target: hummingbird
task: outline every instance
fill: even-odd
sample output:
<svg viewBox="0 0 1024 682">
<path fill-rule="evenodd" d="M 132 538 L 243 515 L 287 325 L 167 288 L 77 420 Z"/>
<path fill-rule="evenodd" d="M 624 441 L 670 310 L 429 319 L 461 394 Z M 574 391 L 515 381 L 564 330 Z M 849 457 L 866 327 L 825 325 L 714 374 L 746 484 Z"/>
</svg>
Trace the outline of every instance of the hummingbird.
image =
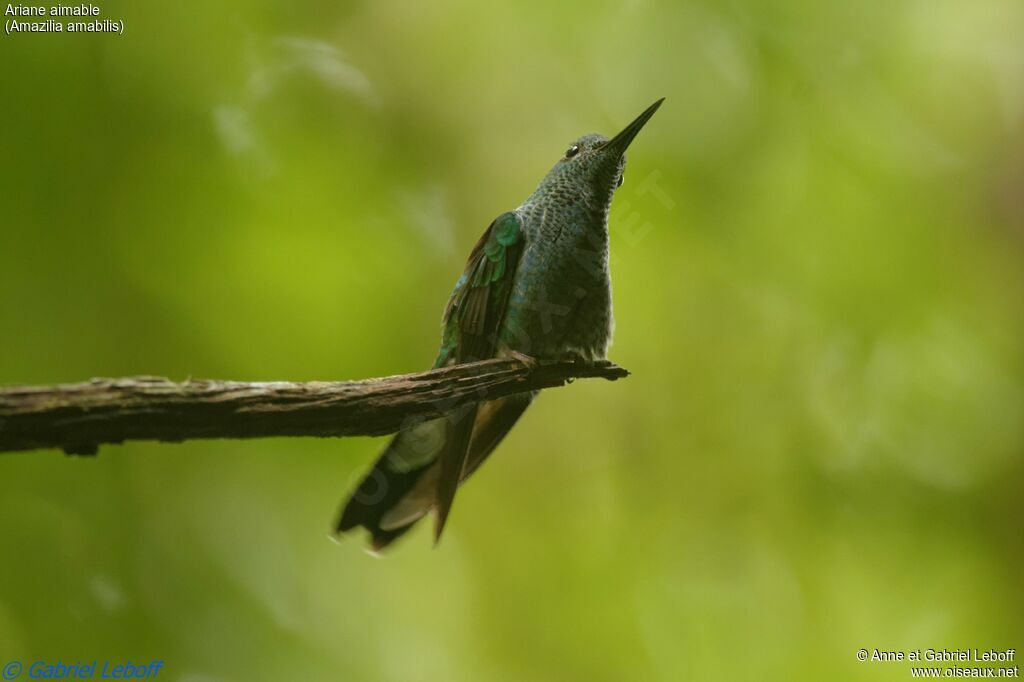
<svg viewBox="0 0 1024 682">
<path fill-rule="evenodd" d="M 434 368 L 499 357 L 515 357 L 528 364 L 565 360 L 588 362 L 605 359 L 613 331 L 608 219 L 612 197 L 623 181 L 627 147 L 664 101 L 660 98 L 611 139 L 599 134 L 587 134 L 573 141 L 529 197 L 519 207 L 497 216 L 475 244 L 443 312 L 441 345 Z M 379 553 L 430 512 L 435 511 L 435 543 L 441 538 L 457 489 L 485 461 L 535 398 L 537 392 L 527 392 L 457 408 L 445 416 L 407 425 L 395 435 L 345 504 L 335 528 L 338 534 L 363 526 L 370 534 L 370 551 Z"/>
</svg>

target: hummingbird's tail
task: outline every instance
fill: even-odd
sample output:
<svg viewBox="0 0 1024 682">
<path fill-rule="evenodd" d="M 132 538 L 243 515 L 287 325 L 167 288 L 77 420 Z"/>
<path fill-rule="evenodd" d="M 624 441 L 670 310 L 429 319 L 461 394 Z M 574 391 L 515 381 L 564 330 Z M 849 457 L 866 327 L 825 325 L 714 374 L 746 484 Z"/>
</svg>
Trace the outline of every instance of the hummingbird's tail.
<svg viewBox="0 0 1024 682">
<path fill-rule="evenodd" d="M 453 445 L 452 438 L 459 440 L 459 414 L 423 422 L 405 429 L 396 434 L 368 474 L 348 499 L 336 527 L 336 533 L 344 533 L 362 525 L 371 534 L 371 550 L 380 551 L 406 532 L 421 518 L 437 506 L 440 498 L 451 498 L 440 490 L 441 485 L 442 453 Z M 487 458 L 530 404 L 536 393 L 524 393 L 482 403 L 462 417 L 473 421 L 464 463 L 459 482 L 465 481 Z"/>
</svg>

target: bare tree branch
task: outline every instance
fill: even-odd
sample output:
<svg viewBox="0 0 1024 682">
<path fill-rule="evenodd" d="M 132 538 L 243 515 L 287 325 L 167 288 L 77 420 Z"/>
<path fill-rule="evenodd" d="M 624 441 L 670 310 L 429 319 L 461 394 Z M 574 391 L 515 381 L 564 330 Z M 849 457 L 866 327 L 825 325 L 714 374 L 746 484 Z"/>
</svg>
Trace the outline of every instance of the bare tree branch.
<svg viewBox="0 0 1024 682">
<path fill-rule="evenodd" d="M 627 376 L 629 372 L 611 362 L 564 362 L 529 366 L 515 359 L 496 359 L 443 368 L 415 374 L 346 382 L 246 382 L 195 380 L 178 383 L 159 377 L 95 379 L 87 383 L 46 386 L 0 387 L 0 452 L 60 447 L 69 454 L 95 455 L 99 445 L 134 440 L 180 441 L 205 438 L 248 438 L 278 436 L 343 436 L 387 434 L 419 420 L 441 416 L 463 404 L 562 385 L 576 378 L 599 377 L 612 380 Z"/>
</svg>

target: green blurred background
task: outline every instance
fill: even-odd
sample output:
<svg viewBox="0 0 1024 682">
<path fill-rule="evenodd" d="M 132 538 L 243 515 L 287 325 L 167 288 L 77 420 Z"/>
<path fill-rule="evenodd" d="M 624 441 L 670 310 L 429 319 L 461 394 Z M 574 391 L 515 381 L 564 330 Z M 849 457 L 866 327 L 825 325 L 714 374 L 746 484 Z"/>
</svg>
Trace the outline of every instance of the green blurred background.
<svg viewBox="0 0 1024 682">
<path fill-rule="evenodd" d="M 0 660 L 166 659 L 161 679 L 206 682 L 237 680 L 902 680 L 911 677 L 906 663 L 859 663 L 857 648 L 1022 647 L 1024 627 L 1024 3 L 902 0 L 883 3 L 625 2 L 267 2 L 103 2 L 101 18 L 123 19 L 125 35 L 0 35 L 0 383 L 46 383 L 135 374 L 256 380 L 361 378 L 426 369 L 438 345 L 440 312 L 473 242 L 496 214 L 520 204 L 576 135 L 615 132 L 659 96 L 668 100 L 636 142 L 610 218 L 617 330 L 611 357 L 634 372 L 625 382 L 586 381 L 545 393 L 459 498 L 444 542 L 434 551 L 426 523 L 382 561 L 363 554 L 361 537 L 334 544 L 327 534 L 342 498 L 383 446 L 384 439 L 219 441 L 105 447 L 95 460 L 50 452 L 0 455 Z"/>
</svg>

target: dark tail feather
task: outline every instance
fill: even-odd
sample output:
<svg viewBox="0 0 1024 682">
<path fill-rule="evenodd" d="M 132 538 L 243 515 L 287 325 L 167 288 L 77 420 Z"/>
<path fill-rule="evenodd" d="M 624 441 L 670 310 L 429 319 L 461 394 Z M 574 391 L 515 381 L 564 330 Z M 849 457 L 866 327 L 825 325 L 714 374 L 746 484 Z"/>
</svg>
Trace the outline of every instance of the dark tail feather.
<svg viewBox="0 0 1024 682">
<path fill-rule="evenodd" d="M 480 405 L 475 423 L 472 442 L 462 475 L 462 481 L 466 480 L 486 459 L 495 449 L 529 406 L 538 392 L 516 394 L 497 400 L 485 402 Z"/>
<path fill-rule="evenodd" d="M 465 481 L 489 456 L 529 405 L 536 393 L 524 393 L 482 403 L 473 409 L 475 418 L 471 420 L 469 415 L 455 422 L 445 418 L 429 421 L 401 432 L 394 437 L 374 466 L 348 500 L 337 525 L 337 532 L 342 533 L 363 526 L 371 533 L 371 549 L 379 552 L 406 532 L 438 503 L 441 481 L 441 451 L 457 444 L 452 436 L 464 437 L 470 433 L 468 451 L 464 444 L 461 449 L 464 454 L 459 482 Z M 472 424 L 472 429 L 464 428 L 466 434 L 455 433 L 461 424 Z M 438 538 L 443 527 L 439 508 Z"/>
<path fill-rule="evenodd" d="M 385 515 L 413 490 L 435 463 L 439 452 L 444 443 L 444 435 L 447 425 L 447 419 L 442 418 L 419 424 L 399 432 L 389 443 L 373 467 L 349 498 L 336 525 L 336 533 L 343 533 L 360 526 L 365 528 L 371 533 L 371 545 L 374 550 L 382 549 L 406 532 L 416 520 L 399 527 L 382 525 Z"/>
<path fill-rule="evenodd" d="M 456 491 L 462 479 L 462 473 L 469 454 L 470 443 L 479 409 L 475 404 L 457 411 L 450 420 L 445 444 L 439 455 L 439 475 L 434 503 L 436 513 L 435 522 L 435 544 L 439 541 L 449 514 Z"/>
</svg>

